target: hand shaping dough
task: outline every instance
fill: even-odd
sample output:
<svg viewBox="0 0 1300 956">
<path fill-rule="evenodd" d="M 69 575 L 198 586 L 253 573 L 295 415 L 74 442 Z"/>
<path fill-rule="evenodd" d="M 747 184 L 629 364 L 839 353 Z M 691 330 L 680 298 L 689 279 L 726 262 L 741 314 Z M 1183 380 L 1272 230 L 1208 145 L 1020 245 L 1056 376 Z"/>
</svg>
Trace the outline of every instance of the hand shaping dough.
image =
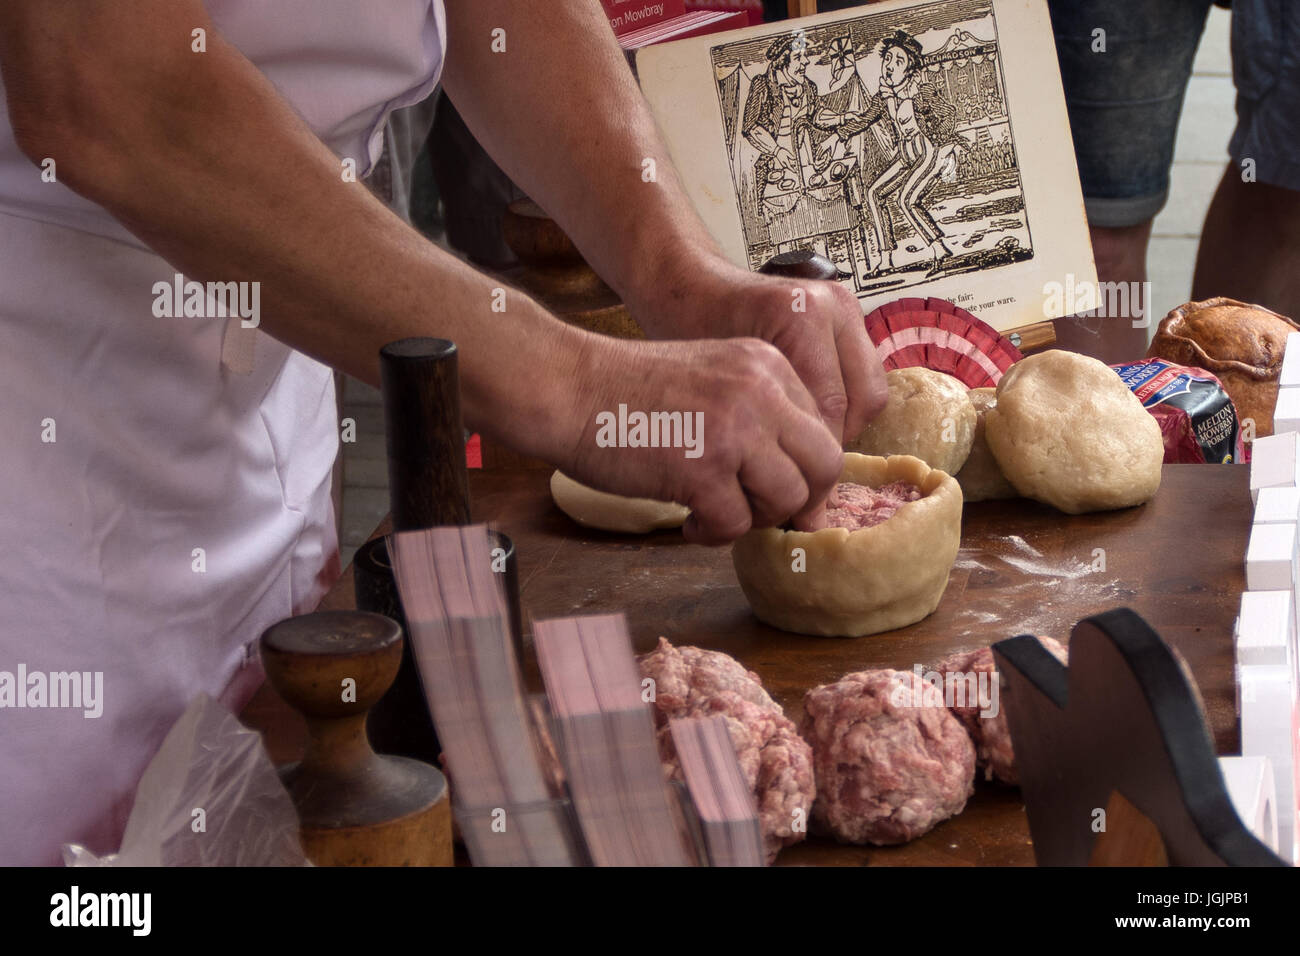
<svg viewBox="0 0 1300 956">
<path fill-rule="evenodd" d="M 578 524 L 605 531 L 625 533 L 648 533 L 655 530 L 680 527 L 689 515 L 689 509 L 682 505 L 650 499 L 625 497 L 592 489 L 557 471 L 551 477 L 550 487 L 553 499 L 558 507 Z"/>
<path fill-rule="evenodd" d="M 978 415 L 970 454 L 962 468 L 955 476 L 962 490 L 965 502 L 1013 498 L 1018 497 L 1018 492 L 1005 477 L 990 450 L 985 435 L 986 411 L 996 405 L 996 388 L 978 388 L 969 391 L 968 396 Z"/>
<path fill-rule="evenodd" d="M 886 409 L 846 446 L 846 450 L 874 456 L 909 455 L 919 458 L 933 468 L 953 474 L 960 470 L 970 453 L 976 425 L 976 413 L 967 396 L 967 388 L 956 379 L 943 373 L 920 367 L 909 367 L 887 371 L 888 399 Z"/>
<path fill-rule="evenodd" d="M 851 531 L 836 526 L 813 532 L 784 531 L 776 528 L 751 529 L 734 544 L 733 561 L 739 582 L 757 618 L 768 624 L 791 632 L 827 636 L 863 636 L 909 625 L 932 613 L 940 602 L 960 546 L 962 491 L 952 477 L 911 456 L 873 457 L 846 452 L 840 480 L 876 488 L 898 481 L 914 484 L 924 497 L 902 504 L 892 517 L 880 524 Z M 793 552 L 803 548 L 802 560 Z"/>
<path fill-rule="evenodd" d="M 1164 450 L 1159 424 L 1110 367 L 1095 359 L 1064 351 L 1053 350 L 1029 356 L 1012 366 L 998 384 L 996 405 L 986 413 L 986 439 L 1005 476 L 1021 494 L 1073 514 L 1130 507 L 1151 499 L 1159 488 Z"/>
</svg>

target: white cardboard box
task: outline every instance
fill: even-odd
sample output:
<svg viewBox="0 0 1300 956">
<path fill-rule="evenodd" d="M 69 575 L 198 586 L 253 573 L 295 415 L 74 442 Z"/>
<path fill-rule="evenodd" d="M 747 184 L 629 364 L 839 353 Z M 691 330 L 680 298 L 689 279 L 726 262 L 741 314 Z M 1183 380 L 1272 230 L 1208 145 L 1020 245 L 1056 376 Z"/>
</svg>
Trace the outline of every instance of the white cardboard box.
<svg viewBox="0 0 1300 956">
<path fill-rule="evenodd" d="M 1283 360 L 1280 374 L 1279 387 L 1285 387 L 1300 386 L 1300 332 L 1293 332 L 1288 334 L 1284 348 Z M 1291 347 L 1297 345 L 1296 349 Z"/>
<path fill-rule="evenodd" d="M 1240 668 L 1241 726 L 1242 755 L 1250 757 L 1268 757 L 1272 764 L 1277 792 L 1279 854 L 1289 862 L 1296 863 L 1297 810 L 1294 767 L 1295 756 L 1294 697 L 1294 681 L 1292 672 L 1285 665 L 1248 665 Z"/>
<path fill-rule="evenodd" d="M 1297 431 L 1258 438 L 1253 442 L 1250 481 L 1252 501 L 1257 501 L 1258 491 L 1263 488 L 1296 486 L 1300 469 L 1297 465 Z"/>
<path fill-rule="evenodd" d="M 1300 385 L 1279 387 L 1277 403 L 1274 414 L 1274 435 L 1300 431 Z"/>
<path fill-rule="evenodd" d="M 1243 593 L 1235 633 L 1236 661 L 1239 666 L 1256 665 L 1282 665 L 1293 668 L 1295 637 L 1295 620 L 1292 609 L 1292 592 L 1285 590 L 1271 591 L 1252 591 Z"/>
<path fill-rule="evenodd" d="M 1300 487 L 1270 487 L 1260 489 L 1256 498 L 1253 521 L 1257 524 L 1292 522 L 1300 521 Z"/>
<path fill-rule="evenodd" d="M 1297 556 L 1297 523 L 1252 524 L 1246 555 L 1246 576 L 1247 588 L 1251 591 L 1293 591 L 1295 581 L 1295 567 Z"/>
<path fill-rule="evenodd" d="M 1242 822 L 1266 845 L 1278 853 L 1277 804 L 1275 779 L 1268 757 L 1227 756 L 1218 758 L 1229 796 Z"/>
</svg>

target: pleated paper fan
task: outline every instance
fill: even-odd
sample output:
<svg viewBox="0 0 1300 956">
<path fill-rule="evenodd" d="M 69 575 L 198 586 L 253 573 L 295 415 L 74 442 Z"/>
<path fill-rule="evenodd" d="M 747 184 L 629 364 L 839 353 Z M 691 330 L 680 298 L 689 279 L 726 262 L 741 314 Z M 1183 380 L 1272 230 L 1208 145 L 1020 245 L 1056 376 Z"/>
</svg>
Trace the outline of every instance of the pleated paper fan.
<svg viewBox="0 0 1300 956">
<path fill-rule="evenodd" d="M 1021 352 L 1005 337 L 967 311 L 946 300 L 939 299 L 902 298 L 881 306 L 866 316 L 866 329 L 886 370 L 922 366 L 951 375 L 970 388 L 995 386 L 1005 371 L 1023 356 Z"/>
</svg>

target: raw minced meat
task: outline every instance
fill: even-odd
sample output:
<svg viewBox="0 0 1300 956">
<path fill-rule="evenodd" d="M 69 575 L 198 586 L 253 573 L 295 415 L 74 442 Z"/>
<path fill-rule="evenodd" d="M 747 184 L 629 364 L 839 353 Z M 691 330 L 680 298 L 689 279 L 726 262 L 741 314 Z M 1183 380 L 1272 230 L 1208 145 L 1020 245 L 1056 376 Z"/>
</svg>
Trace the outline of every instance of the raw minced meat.
<svg viewBox="0 0 1300 956">
<path fill-rule="evenodd" d="M 676 647 L 661 636 L 655 650 L 638 658 L 643 677 L 654 679 L 657 712 L 668 717 L 683 716 L 682 712 L 702 699 L 724 691 L 733 691 L 742 698 L 758 705 L 779 710 L 779 706 L 766 692 L 758 675 L 725 653 L 690 646 Z"/>
<path fill-rule="evenodd" d="M 903 843 L 919 837 L 944 820 L 960 812 L 973 790 L 975 749 L 961 723 L 934 696 L 932 686 L 913 673 L 885 669 L 847 674 L 836 682 L 807 691 L 800 733 L 812 747 L 817 788 L 813 818 L 839 840 L 850 843 L 883 845 Z"/>
<path fill-rule="evenodd" d="M 1013 786 L 1019 783 L 1010 731 L 1000 692 L 993 692 L 989 679 L 997 674 L 991 648 L 983 647 L 978 650 L 951 655 L 934 668 L 944 679 L 945 688 L 951 683 L 954 690 L 944 698 L 948 708 L 961 721 L 975 746 L 978 765 L 984 769 L 986 780 L 996 779 Z M 1050 637 L 1038 637 L 1039 642 L 1063 664 L 1068 664 L 1068 650 Z M 984 680 L 989 690 L 988 706 L 970 697 L 970 690 L 977 689 L 979 680 Z M 974 687 L 967 675 L 975 675 Z M 960 681 L 962 697 L 956 696 Z M 954 675 L 954 680 L 948 681 L 948 675 Z"/>
<path fill-rule="evenodd" d="M 922 497 L 920 490 L 913 484 L 903 481 L 896 481 L 877 488 L 850 482 L 838 483 L 828 499 L 826 515 L 828 526 L 857 530 L 878 525 L 889 519 L 906 503 L 918 500 Z"/>
<path fill-rule="evenodd" d="M 772 861 L 783 847 L 803 839 L 815 795 L 811 750 L 798 734 L 794 725 L 777 710 L 766 709 L 743 699 L 733 692 L 721 692 L 696 704 L 678 717 L 709 717 L 720 714 L 724 719 L 743 775 L 753 794 L 768 862 Z M 661 758 L 670 779 L 683 779 L 669 726 L 664 726 L 658 733 Z"/>
<path fill-rule="evenodd" d="M 763 690 L 758 676 L 724 653 L 692 647 L 677 648 L 662 638 L 656 650 L 639 658 L 642 675 L 655 681 L 655 715 L 661 758 L 669 777 L 680 779 L 681 771 L 668 724 L 670 718 L 724 716 L 742 773 L 753 793 L 769 863 L 782 848 L 804 839 L 815 795 L 811 750 L 778 704 Z"/>
</svg>

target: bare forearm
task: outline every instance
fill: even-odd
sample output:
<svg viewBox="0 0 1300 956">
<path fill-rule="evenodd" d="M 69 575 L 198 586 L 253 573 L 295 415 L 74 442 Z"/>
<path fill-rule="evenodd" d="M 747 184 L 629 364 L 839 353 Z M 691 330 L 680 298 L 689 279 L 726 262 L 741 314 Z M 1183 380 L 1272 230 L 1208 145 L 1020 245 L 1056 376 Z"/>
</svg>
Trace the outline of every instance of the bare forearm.
<svg viewBox="0 0 1300 956">
<path fill-rule="evenodd" d="M 628 301 L 637 301 L 671 278 L 683 263 L 716 253 L 716 246 L 686 198 L 658 128 L 596 0 L 540 4 L 518 0 L 446 0 L 450 38 L 444 84 L 476 136 L 511 177 L 563 227 L 597 271 Z M 493 29 L 505 30 L 506 52 L 493 52 Z M 646 159 L 654 161 L 655 181 L 645 182 Z"/>
<path fill-rule="evenodd" d="M 255 281 L 261 284 L 262 328 L 276 338 L 372 384 L 378 380 L 378 349 L 390 340 L 417 335 L 445 337 L 458 342 L 466 421 L 544 458 L 563 442 L 553 410 L 563 405 L 562 383 L 570 383 L 588 340 L 512 289 L 504 295 L 505 312 L 493 311 L 494 283 L 420 237 L 371 196 L 362 184 L 344 181 L 341 164 L 284 102 L 259 71 L 213 33 L 198 4 L 183 3 L 154 8 L 165 23 L 151 27 L 177 44 L 170 54 L 154 35 L 151 49 L 118 49 L 118 61 L 99 73 L 99 88 L 85 91 L 81 117 L 43 124 L 16 96 L 32 87 L 33 61 L 12 45 L 22 37 L 8 31 L 0 51 L 16 126 L 29 153 L 55 156 L 63 182 L 107 209 L 181 271 L 200 281 Z M 530 403 L 515 403 L 507 390 L 548 365 L 554 370 L 536 385 Z M 114 11 L 92 12 L 80 29 L 100 27 L 113 37 Z M 189 52 L 189 32 L 196 25 L 210 30 L 206 54 Z M 140 68 L 145 61 L 167 77 L 163 83 Z"/>
<path fill-rule="evenodd" d="M 685 502 L 695 513 L 686 529 L 693 541 L 731 541 L 756 521 L 810 523 L 840 469 L 839 433 L 884 404 L 883 378 L 851 294 L 827 282 L 808 285 L 806 313 L 791 321 L 791 283 L 751 274 L 722 260 L 678 185 L 660 138 L 594 2 L 525 3 L 521 0 L 449 0 L 453 32 L 448 78 L 470 123 L 518 181 L 553 214 L 655 334 L 685 330 L 730 341 L 630 342 L 580 332 L 557 321 L 520 293 L 506 293 L 504 313 L 493 309 L 493 283 L 427 244 L 357 184 L 344 181 L 340 165 L 254 67 L 214 33 L 199 0 L 5 0 L 0 5 L 0 56 L 15 136 L 29 158 L 56 157 L 61 181 L 111 212 L 183 272 L 200 281 L 260 281 L 263 327 L 273 335 L 354 375 L 376 381 L 378 348 L 390 340 L 415 335 L 450 337 L 460 346 L 463 402 L 467 423 L 612 492 Z M 593 440 L 595 413 L 624 403 L 635 409 L 692 409 L 710 423 L 709 451 L 699 463 L 668 447 L 607 451 Z M 190 53 L 191 29 L 208 28 L 207 53 Z M 491 29 L 505 27 L 509 54 L 491 53 Z M 657 183 L 642 182 L 645 158 L 656 160 Z M 561 54 L 576 41 L 571 70 Z"/>
</svg>

